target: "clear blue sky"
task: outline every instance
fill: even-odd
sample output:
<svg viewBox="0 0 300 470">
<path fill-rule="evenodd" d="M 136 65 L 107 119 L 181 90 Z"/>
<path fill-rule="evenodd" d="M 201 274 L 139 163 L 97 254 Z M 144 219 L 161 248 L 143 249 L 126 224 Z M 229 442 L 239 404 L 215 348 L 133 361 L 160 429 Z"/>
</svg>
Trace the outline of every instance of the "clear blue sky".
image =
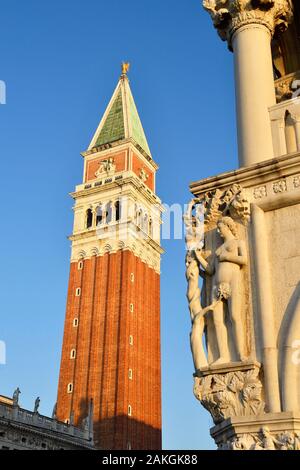
<svg viewBox="0 0 300 470">
<path fill-rule="evenodd" d="M 43 0 L 2 0 L 1 8 L 0 49 L 0 78 L 7 84 L 7 104 L 0 106 L 1 140 L 1 265 L 0 274 L 1 308 L 0 339 L 7 343 L 7 366 L 0 365 L 0 393 L 10 395 L 18 385 L 21 389 L 21 406 L 32 408 L 37 394 L 41 397 L 41 413 L 51 414 L 56 394 L 69 268 L 70 244 L 66 237 L 72 232 L 72 201 L 68 194 L 82 179 L 82 159 L 79 152 L 86 149 L 118 80 L 121 60 L 131 61 L 130 83 L 154 159 L 160 164 L 156 191 L 167 204 L 189 202 L 188 184 L 192 181 L 237 167 L 232 55 L 218 37 L 199 0 Z M 182 240 L 163 241 L 166 253 L 163 257 L 161 286 L 163 393 L 163 440 L 165 449 L 214 449 L 214 445 L 209 435 L 210 417 L 193 396 L 193 368 L 189 348 L 189 316 L 185 296 L 184 244 Z"/>
</svg>

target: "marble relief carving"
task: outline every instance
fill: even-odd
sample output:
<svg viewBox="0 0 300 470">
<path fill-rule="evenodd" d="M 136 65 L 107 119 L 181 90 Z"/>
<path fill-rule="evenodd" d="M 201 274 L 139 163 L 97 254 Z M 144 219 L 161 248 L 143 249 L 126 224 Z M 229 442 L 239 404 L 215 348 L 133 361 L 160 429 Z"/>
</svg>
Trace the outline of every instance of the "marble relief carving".
<svg viewBox="0 0 300 470">
<path fill-rule="evenodd" d="M 287 191 L 287 184 L 285 179 L 278 181 L 274 183 L 273 184 L 273 190 L 275 194 L 281 193 Z"/>
<path fill-rule="evenodd" d="M 262 384 L 258 376 L 259 370 L 256 368 L 245 372 L 241 371 L 230 372 L 223 374 L 213 374 L 202 377 L 196 377 L 194 387 L 194 395 L 211 414 L 215 424 L 219 423 L 225 419 L 234 416 L 251 416 L 263 413 L 265 405 L 262 398 Z"/>
<path fill-rule="evenodd" d="M 299 90 L 300 82 L 300 75 L 299 71 L 284 76 L 276 80 L 275 83 L 276 98 L 278 103 L 283 101 L 292 99 L 294 94 Z"/>
<path fill-rule="evenodd" d="M 296 176 L 295 176 L 293 180 L 293 184 L 294 188 L 299 188 L 300 186 L 300 176 L 298 175 Z"/>
<path fill-rule="evenodd" d="M 248 263 L 248 256 L 244 238 L 245 234 L 244 227 L 248 222 L 250 214 L 249 205 L 246 195 L 239 185 L 234 185 L 225 191 L 218 190 L 208 193 L 200 200 L 192 200 L 184 217 L 186 228 L 186 241 L 187 247 L 186 262 L 187 294 L 192 326 L 190 340 L 195 370 L 211 365 L 218 365 L 233 361 L 246 361 L 248 357 L 245 336 L 245 314 L 244 309 L 245 301 L 244 276 L 243 271 Z M 208 353 L 208 357 L 205 356 L 202 340 L 204 329 L 206 333 L 206 338 Z M 202 293 L 199 286 L 199 277 L 203 279 Z M 196 215 L 192 214 L 196 207 L 201 208 Z"/>
<path fill-rule="evenodd" d="M 214 25 L 217 29 L 221 39 L 231 41 L 231 37 L 237 29 L 245 25 L 253 23 L 266 25 L 273 35 L 276 29 L 282 32 L 286 30 L 293 17 L 293 6 L 291 0 L 203 0 L 203 7 L 211 16 Z"/>
<path fill-rule="evenodd" d="M 114 174 L 116 170 L 116 166 L 112 157 L 108 157 L 110 158 L 101 161 L 98 169 L 95 173 L 95 177 L 97 177 L 97 178 L 105 175 L 107 176 L 112 175 Z"/>
<path fill-rule="evenodd" d="M 267 196 L 267 190 L 266 186 L 262 186 L 255 188 L 253 191 L 253 195 L 255 199 L 260 199 Z"/>
<path fill-rule="evenodd" d="M 229 450 L 270 450 L 300 450 L 300 433 L 290 432 L 284 432 L 280 434 L 275 434 L 270 432 L 269 428 L 266 426 L 261 428 L 260 432 L 258 433 L 243 434 L 239 436 L 236 436 L 222 445 L 221 449 L 222 448 Z"/>
</svg>

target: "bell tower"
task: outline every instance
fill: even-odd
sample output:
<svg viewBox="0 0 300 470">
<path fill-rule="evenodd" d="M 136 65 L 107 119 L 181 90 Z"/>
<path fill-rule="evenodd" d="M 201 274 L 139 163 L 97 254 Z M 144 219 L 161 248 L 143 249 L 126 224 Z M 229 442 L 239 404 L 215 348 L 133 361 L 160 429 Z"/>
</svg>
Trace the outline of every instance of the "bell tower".
<svg viewBox="0 0 300 470">
<path fill-rule="evenodd" d="M 90 403 L 93 402 L 94 438 L 96 446 L 103 449 L 161 449 L 161 381 L 160 358 L 160 257 L 163 251 L 160 245 L 161 203 L 155 192 L 155 180 L 158 167 L 152 158 L 130 88 L 127 73 L 129 64 L 123 64 L 121 76 L 103 117 L 87 150 L 82 153 L 84 160 L 83 183 L 78 185 L 72 195 L 74 202 L 74 228 L 70 238 L 72 245 L 70 273 L 57 401 L 57 418 L 63 421 L 73 420 L 76 425 L 82 424 L 89 413 Z"/>
</svg>

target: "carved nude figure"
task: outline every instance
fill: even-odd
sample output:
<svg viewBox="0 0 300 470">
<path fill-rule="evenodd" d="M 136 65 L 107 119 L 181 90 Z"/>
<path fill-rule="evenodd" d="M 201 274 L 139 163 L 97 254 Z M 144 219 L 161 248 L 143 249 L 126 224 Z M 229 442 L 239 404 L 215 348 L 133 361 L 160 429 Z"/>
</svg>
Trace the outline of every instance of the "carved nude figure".
<svg viewBox="0 0 300 470">
<path fill-rule="evenodd" d="M 235 223 L 231 217 L 222 217 L 217 224 L 217 229 L 224 242 L 215 252 L 210 264 L 203 256 L 201 250 L 196 250 L 196 256 L 204 270 L 207 274 L 213 276 L 213 288 L 212 295 L 214 307 L 213 308 L 213 320 L 215 328 L 219 352 L 219 357 L 214 361 L 214 365 L 231 361 L 228 345 L 227 334 L 227 329 L 225 323 L 225 304 L 227 304 L 229 316 L 233 329 L 233 336 L 239 360 L 244 361 L 246 358 L 244 352 L 245 345 L 241 315 L 242 299 L 241 290 L 242 284 L 241 267 L 247 264 L 247 258 L 246 249 L 243 241 L 237 238 L 237 228 Z"/>
<path fill-rule="evenodd" d="M 207 361 L 203 346 L 202 340 L 204 331 L 205 321 L 200 299 L 201 293 L 199 286 L 200 270 L 200 265 L 195 253 L 196 248 L 200 249 L 203 245 L 203 239 L 204 233 L 203 228 L 198 222 L 196 217 L 192 215 L 193 210 L 198 202 L 198 200 L 194 199 L 189 203 L 186 214 L 183 216 L 186 228 L 185 242 L 186 240 L 187 253 L 185 262 L 186 266 L 186 277 L 188 285 L 187 290 L 187 297 L 189 306 L 192 328 L 190 335 L 190 341 L 195 370 L 207 366 Z"/>
<path fill-rule="evenodd" d="M 201 368 L 207 366 L 207 361 L 204 350 L 202 340 L 205 325 L 204 316 L 202 313 L 202 309 L 200 301 L 200 296 L 201 294 L 199 286 L 199 281 L 200 271 L 197 259 L 195 257 L 194 252 L 188 252 L 186 259 L 186 278 L 188 283 L 187 296 L 191 318 L 192 328 L 190 338 L 191 347 L 195 369 L 196 370 Z"/>
<path fill-rule="evenodd" d="M 196 372 L 200 368 L 208 366 L 208 362 L 204 351 L 203 342 L 203 337 L 205 325 L 205 316 L 209 311 L 213 311 L 218 303 L 222 301 L 222 296 L 214 300 L 212 304 L 207 307 L 202 308 L 200 300 L 201 294 L 199 286 L 199 280 L 200 276 L 203 277 L 203 273 L 200 269 L 200 265 L 196 253 L 193 251 L 187 253 L 186 260 L 186 278 L 188 282 L 187 297 L 189 305 L 192 327 L 190 335 L 190 341 L 194 364 Z"/>
</svg>

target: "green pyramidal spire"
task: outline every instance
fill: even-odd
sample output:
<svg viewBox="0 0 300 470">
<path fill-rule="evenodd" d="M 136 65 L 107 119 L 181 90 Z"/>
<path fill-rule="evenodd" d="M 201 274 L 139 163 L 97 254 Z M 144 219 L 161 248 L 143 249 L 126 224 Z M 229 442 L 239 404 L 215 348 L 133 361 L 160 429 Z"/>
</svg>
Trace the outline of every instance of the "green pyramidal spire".
<svg viewBox="0 0 300 470">
<path fill-rule="evenodd" d="M 122 73 L 121 77 L 106 110 L 98 128 L 93 138 L 89 147 L 89 150 L 95 147 L 120 141 L 131 138 L 146 154 L 152 158 L 150 150 L 147 141 L 130 88 L 128 79 L 126 73 Z"/>
</svg>

